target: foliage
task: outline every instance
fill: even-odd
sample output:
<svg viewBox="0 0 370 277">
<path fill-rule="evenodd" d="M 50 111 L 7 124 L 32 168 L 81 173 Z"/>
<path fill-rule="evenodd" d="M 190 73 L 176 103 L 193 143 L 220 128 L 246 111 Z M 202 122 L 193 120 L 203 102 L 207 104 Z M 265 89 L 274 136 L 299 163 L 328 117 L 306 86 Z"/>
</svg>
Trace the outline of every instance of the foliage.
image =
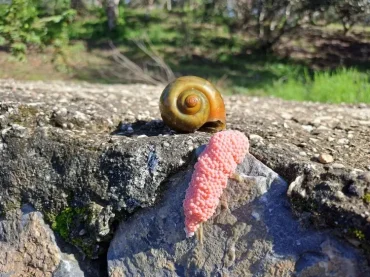
<svg viewBox="0 0 370 277">
<path fill-rule="evenodd" d="M 2 7 L 0 17 L 0 36 L 2 37 L 9 43 L 11 51 L 13 54 L 24 58 L 24 54 L 26 50 L 26 44 L 31 44 L 40 45 L 40 33 L 43 31 L 32 26 L 37 18 L 38 12 L 33 2 L 34 1 L 22 0 L 14 0 L 11 5 L 5 6 L 7 7 Z"/>
<path fill-rule="evenodd" d="M 50 15 L 45 12 L 41 12 L 35 0 L 13 0 L 10 5 L 3 5 L 0 10 L 0 36 L 8 44 L 13 55 L 22 60 L 26 58 L 25 54 L 29 48 L 42 48 L 48 45 L 51 45 L 55 47 L 57 55 L 61 54 L 62 47 L 67 44 L 69 40 L 68 37 L 67 26 L 73 19 L 76 11 L 69 9 L 61 9 L 55 14 Z"/>
</svg>

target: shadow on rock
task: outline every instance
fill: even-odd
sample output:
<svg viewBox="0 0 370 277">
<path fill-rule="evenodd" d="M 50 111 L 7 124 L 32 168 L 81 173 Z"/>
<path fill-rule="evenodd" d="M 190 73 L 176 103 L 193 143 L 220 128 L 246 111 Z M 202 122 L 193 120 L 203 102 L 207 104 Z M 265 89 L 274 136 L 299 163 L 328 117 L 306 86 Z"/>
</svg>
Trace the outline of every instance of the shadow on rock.
<svg viewBox="0 0 370 277">
<path fill-rule="evenodd" d="M 121 122 L 117 127 L 117 129 L 112 132 L 111 135 L 117 135 L 130 137 L 145 136 L 151 137 L 149 136 L 171 135 L 175 132 L 171 130 L 161 120 L 143 121 L 140 120 L 133 123 L 125 123 Z"/>
</svg>

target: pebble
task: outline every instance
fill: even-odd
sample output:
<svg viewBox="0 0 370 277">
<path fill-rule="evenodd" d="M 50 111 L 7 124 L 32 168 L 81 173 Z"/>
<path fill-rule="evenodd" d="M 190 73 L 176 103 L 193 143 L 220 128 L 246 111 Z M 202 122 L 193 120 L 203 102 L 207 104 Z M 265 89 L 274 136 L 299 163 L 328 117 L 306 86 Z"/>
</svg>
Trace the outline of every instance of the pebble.
<svg viewBox="0 0 370 277">
<path fill-rule="evenodd" d="M 321 130 L 329 130 L 331 129 L 325 126 L 321 125 L 316 129 Z"/>
<path fill-rule="evenodd" d="M 345 145 L 349 143 L 349 140 L 345 138 L 341 138 L 343 139 L 339 139 L 337 142 L 338 144 Z"/>
<path fill-rule="evenodd" d="M 335 194 L 335 196 L 338 200 L 342 201 L 346 198 L 345 194 L 341 191 L 337 191 Z"/>
<path fill-rule="evenodd" d="M 84 123 L 88 121 L 89 119 L 87 115 L 81 112 L 77 111 L 75 111 L 73 118 L 79 122 Z"/>
<path fill-rule="evenodd" d="M 335 169 L 342 169 L 346 167 L 342 164 L 338 163 L 334 163 L 333 165 L 332 163 L 332 167 Z"/>
<path fill-rule="evenodd" d="M 260 220 L 260 214 L 258 212 L 254 211 L 253 210 L 251 214 L 254 219 L 258 221 Z"/>
<path fill-rule="evenodd" d="M 291 120 L 293 116 L 292 115 L 287 113 L 283 113 L 282 115 L 281 113 L 282 118 L 287 120 Z"/>
<path fill-rule="evenodd" d="M 167 142 L 163 142 L 163 146 L 165 147 L 169 147 L 171 145 Z"/>
<path fill-rule="evenodd" d="M 334 138 L 330 137 L 328 137 L 328 141 L 331 142 L 335 140 Z"/>
<path fill-rule="evenodd" d="M 144 138 L 148 136 L 146 135 L 141 135 L 137 136 L 137 138 Z"/>
<path fill-rule="evenodd" d="M 67 110 L 65 107 L 64 107 L 60 108 L 60 109 L 56 111 L 56 114 L 63 117 L 66 116 L 68 111 Z"/>
<path fill-rule="evenodd" d="M 311 125 L 302 125 L 302 128 L 308 132 L 310 132 L 315 128 Z"/>
<path fill-rule="evenodd" d="M 249 137 L 251 141 L 259 142 L 263 141 L 263 138 L 260 136 L 256 134 L 250 134 Z"/>
<path fill-rule="evenodd" d="M 370 121 L 359 121 L 359 124 L 365 126 L 370 126 Z"/>
<path fill-rule="evenodd" d="M 304 151 L 302 151 L 298 153 L 302 156 L 307 156 L 307 153 Z"/>
<path fill-rule="evenodd" d="M 318 158 L 320 163 L 325 164 L 332 163 L 334 160 L 333 156 L 329 155 L 331 154 L 321 153 Z"/>
</svg>

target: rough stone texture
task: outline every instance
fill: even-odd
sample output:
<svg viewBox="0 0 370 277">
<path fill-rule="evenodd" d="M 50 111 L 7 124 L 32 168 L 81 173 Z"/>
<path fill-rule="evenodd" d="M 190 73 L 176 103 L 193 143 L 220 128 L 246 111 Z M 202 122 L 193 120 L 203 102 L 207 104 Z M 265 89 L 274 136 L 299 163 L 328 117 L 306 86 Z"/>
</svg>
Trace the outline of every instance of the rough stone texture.
<svg viewBox="0 0 370 277">
<path fill-rule="evenodd" d="M 0 212 L 5 215 L 23 204 L 30 204 L 40 211 L 63 239 L 71 243 L 90 257 L 96 258 L 100 254 L 104 254 L 118 222 L 125 220 L 138 210 L 160 202 L 170 176 L 179 172 L 192 163 L 191 154 L 194 148 L 208 141 L 209 135 L 204 133 L 176 134 L 163 125 L 158 110 L 158 100 L 162 88 L 142 85 L 118 85 L 112 86 L 81 84 L 71 84 L 60 82 L 21 82 L 9 80 L 0 80 Z M 366 172 L 370 170 L 370 108 L 366 105 L 334 105 L 290 102 L 271 98 L 256 98 L 241 96 L 224 97 L 227 111 L 228 128 L 243 131 L 251 139 L 251 153 L 259 160 L 279 174 L 290 184 L 289 197 L 294 211 L 302 223 L 308 225 L 314 223 L 320 227 L 332 227 L 355 244 L 366 247 L 370 239 L 369 207 L 370 198 L 369 179 Z M 320 164 L 318 158 L 320 153 L 327 153 L 334 157 L 334 163 Z M 280 263 L 282 270 L 290 267 L 289 262 L 285 261 Z"/>
<path fill-rule="evenodd" d="M 30 207 L 26 205 L 21 210 L 17 209 L 7 213 L 6 217 L 0 220 L 0 276 L 18 277 L 21 276 L 47 277 L 56 276 L 74 276 L 79 277 L 84 276 L 82 271 L 79 269 L 77 261 L 70 262 L 66 258 L 65 254 L 62 254 L 54 239 L 54 234 L 44 222 L 40 213 L 35 211 Z M 62 267 L 65 269 L 63 275 L 58 275 Z M 69 262 L 67 268 L 62 266 Z"/>
<path fill-rule="evenodd" d="M 287 185 L 279 176 L 249 154 L 236 171 L 243 177 L 242 181 L 230 181 L 223 195 L 223 202 L 229 203 L 227 208 L 220 206 L 214 216 L 203 225 L 204 232 L 203 239 L 186 238 L 184 230 L 184 217 L 182 204 L 192 171 L 179 174 L 168 184 L 169 188 L 158 205 L 138 212 L 126 222 L 122 222 L 115 235 L 108 253 L 108 265 L 110 276 L 295 276 L 299 277 L 310 276 L 370 276 L 370 271 L 365 256 L 353 246 L 337 239 L 329 231 L 318 231 L 311 228 L 301 228 L 298 222 L 291 213 L 286 195 Z"/>
<path fill-rule="evenodd" d="M 100 242 L 109 241 L 111 234 L 110 226 L 116 218 L 116 213 L 120 212 L 120 218 L 124 217 L 124 212 L 133 212 L 136 208 L 152 205 L 156 199 L 160 183 L 187 163 L 188 157 L 192 149 L 207 140 L 208 134 L 185 135 L 175 135 L 160 121 L 146 116 L 147 112 L 135 116 L 128 108 L 145 108 L 150 97 L 143 93 L 138 97 L 137 89 L 142 89 L 148 93 L 154 89 L 144 86 L 111 88 L 104 92 L 97 87 L 78 88 L 53 85 L 45 88 L 30 86 L 14 88 L 8 87 L 6 82 L 0 90 L 1 99 L 0 106 L 1 147 L 0 174 L 0 210 L 5 211 L 22 203 L 30 203 L 37 209 L 44 212 L 48 221 L 54 221 L 59 214 L 68 207 L 81 209 L 71 211 L 73 224 L 69 224 L 68 235 L 63 237 L 77 245 L 90 257 L 96 257 L 104 247 Z M 119 103 L 124 114 L 118 116 L 118 108 L 113 107 Z M 126 124 L 115 128 L 122 119 Z M 98 212 L 90 207 L 100 207 Z"/>
</svg>

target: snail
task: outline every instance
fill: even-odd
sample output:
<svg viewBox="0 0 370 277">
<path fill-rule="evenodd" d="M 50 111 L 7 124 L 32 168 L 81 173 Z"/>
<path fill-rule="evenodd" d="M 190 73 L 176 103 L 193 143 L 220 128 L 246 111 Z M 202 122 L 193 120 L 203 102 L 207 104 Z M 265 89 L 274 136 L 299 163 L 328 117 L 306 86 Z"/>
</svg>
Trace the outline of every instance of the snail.
<svg viewBox="0 0 370 277">
<path fill-rule="evenodd" d="M 174 130 L 179 132 L 186 133 L 193 132 L 197 130 L 209 132 L 217 132 L 226 128 L 226 113 L 223 99 L 219 91 L 208 81 L 199 77 L 193 76 L 184 76 L 179 78 L 168 84 L 162 93 L 160 99 L 160 112 L 164 123 Z"/>
</svg>

